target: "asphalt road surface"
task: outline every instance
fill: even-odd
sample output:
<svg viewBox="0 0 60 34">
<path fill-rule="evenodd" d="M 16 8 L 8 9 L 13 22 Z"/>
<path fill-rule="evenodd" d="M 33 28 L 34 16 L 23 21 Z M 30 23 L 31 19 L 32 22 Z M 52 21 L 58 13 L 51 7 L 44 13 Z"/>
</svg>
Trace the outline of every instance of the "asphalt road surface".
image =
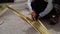
<svg viewBox="0 0 60 34">
<path fill-rule="evenodd" d="M 18 16 L 12 12 L 11 11 L 9 8 L 7 11 L 6 9 L 6 12 L 1 16 L 0 17 L 0 34 L 39 34 L 35 29 L 34 31 L 34 27 L 33 29 L 28 23 L 27 25 L 27 22 L 22 19 Z M 43 21 L 43 23 L 48 29 L 52 34 L 60 34 L 60 23 L 57 24 L 53 26 L 47 24 L 48 22 L 47 23 Z M 20 3 L 18 4 L 13 4 L 12 7 L 16 9 L 21 10 L 22 13 L 29 17 L 30 17 L 30 14 L 28 9 L 26 8 L 25 3 L 21 4 Z"/>
</svg>

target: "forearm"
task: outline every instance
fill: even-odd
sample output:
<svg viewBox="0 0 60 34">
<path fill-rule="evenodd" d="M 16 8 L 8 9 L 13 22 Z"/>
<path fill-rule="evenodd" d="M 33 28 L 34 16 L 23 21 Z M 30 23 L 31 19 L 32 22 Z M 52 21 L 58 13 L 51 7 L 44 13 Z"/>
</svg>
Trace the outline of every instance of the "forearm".
<svg viewBox="0 0 60 34">
<path fill-rule="evenodd" d="M 32 11 L 33 13 L 31 5 L 32 0 L 28 0 L 28 7 L 31 13 Z"/>
<path fill-rule="evenodd" d="M 43 17 L 49 13 L 53 8 L 52 2 L 49 2 L 45 10 L 39 14 L 42 18 Z"/>
</svg>

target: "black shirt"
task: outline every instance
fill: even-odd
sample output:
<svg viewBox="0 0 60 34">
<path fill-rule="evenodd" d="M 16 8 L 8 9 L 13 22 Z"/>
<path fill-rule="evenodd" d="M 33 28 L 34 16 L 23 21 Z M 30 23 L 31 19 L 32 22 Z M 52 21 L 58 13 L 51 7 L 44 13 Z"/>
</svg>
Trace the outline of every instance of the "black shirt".
<svg viewBox="0 0 60 34">
<path fill-rule="evenodd" d="M 14 2 L 14 0 L 0 0 L 0 3 L 9 3 Z"/>
<path fill-rule="evenodd" d="M 35 0 L 32 2 L 31 3 L 32 10 L 33 10 L 38 14 L 43 11 L 44 11 L 44 10 L 47 6 L 48 3 L 43 0 Z"/>
</svg>

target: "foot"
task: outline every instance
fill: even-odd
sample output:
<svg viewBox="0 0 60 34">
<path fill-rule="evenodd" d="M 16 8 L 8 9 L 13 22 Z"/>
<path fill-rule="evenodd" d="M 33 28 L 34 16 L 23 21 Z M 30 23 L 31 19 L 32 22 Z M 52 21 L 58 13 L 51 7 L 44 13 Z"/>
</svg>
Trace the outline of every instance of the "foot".
<svg viewBox="0 0 60 34">
<path fill-rule="evenodd" d="M 50 23 L 51 21 L 50 25 L 56 25 L 58 23 L 59 17 L 60 16 L 55 16 L 53 15 L 51 19 L 50 17 Z"/>
</svg>

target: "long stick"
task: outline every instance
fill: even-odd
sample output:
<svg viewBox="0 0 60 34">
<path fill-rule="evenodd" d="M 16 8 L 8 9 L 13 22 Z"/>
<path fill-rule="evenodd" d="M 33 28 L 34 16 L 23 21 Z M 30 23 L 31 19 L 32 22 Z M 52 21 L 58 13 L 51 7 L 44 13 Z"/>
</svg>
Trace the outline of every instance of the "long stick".
<svg viewBox="0 0 60 34">
<path fill-rule="evenodd" d="M 5 11 L 6 13 L 6 11 L 8 8 L 7 9 L 5 5 L 0 5 L 0 17 Z"/>
<path fill-rule="evenodd" d="M 12 12 L 16 14 L 23 19 L 29 24 L 37 31 L 41 34 L 50 34 L 50 33 L 47 29 L 42 23 L 41 21 L 36 21 L 35 19 L 35 21 L 24 15 L 20 12 L 19 11 L 14 9 L 11 7 L 10 7 L 7 5 L 8 8 L 12 10 Z"/>
</svg>

